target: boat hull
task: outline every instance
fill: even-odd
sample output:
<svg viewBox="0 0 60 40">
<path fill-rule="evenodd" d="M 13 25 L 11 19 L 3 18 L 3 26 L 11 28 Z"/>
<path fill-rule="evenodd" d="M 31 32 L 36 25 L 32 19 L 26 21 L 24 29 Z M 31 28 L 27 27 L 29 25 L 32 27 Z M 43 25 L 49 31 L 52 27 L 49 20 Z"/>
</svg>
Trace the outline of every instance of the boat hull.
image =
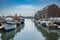
<svg viewBox="0 0 60 40">
<path fill-rule="evenodd" d="M 46 28 L 51 29 L 58 29 L 58 26 L 49 26 Z"/>
<path fill-rule="evenodd" d="M 4 27 L 4 31 L 6 32 L 16 29 L 16 25 L 14 24 L 15 25 L 11 24 L 5 24 Z"/>
<path fill-rule="evenodd" d="M 20 18 L 21 24 L 24 24 L 24 19 L 22 18 L 21 20 Z"/>
<path fill-rule="evenodd" d="M 17 29 L 15 28 L 11 29 L 4 29 L 4 32 L 7 32 Z"/>
<path fill-rule="evenodd" d="M 47 25 L 46 24 L 47 21 L 41 21 L 40 23 L 45 29 Z"/>
</svg>

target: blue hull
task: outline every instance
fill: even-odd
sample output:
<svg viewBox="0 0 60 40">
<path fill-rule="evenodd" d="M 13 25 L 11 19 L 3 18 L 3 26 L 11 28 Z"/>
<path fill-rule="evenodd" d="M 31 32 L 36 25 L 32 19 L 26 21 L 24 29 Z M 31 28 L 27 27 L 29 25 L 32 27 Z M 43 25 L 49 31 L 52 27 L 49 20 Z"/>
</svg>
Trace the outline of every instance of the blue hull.
<svg viewBox="0 0 60 40">
<path fill-rule="evenodd" d="M 24 22 L 21 22 L 21 24 L 24 24 Z"/>
<path fill-rule="evenodd" d="M 16 29 L 16 28 L 12 29 L 4 29 L 4 32 L 8 32 Z"/>
<path fill-rule="evenodd" d="M 26 20 L 22 19 L 20 20 L 22 25 L 23 23 L 24 25 L 24 21 Z"/>
<path fill-rule="evenodd" d="M 47 25 L 46 24 L 46 23 L 43 23 L 41 24 L 45 29 Z"/>
</svg>

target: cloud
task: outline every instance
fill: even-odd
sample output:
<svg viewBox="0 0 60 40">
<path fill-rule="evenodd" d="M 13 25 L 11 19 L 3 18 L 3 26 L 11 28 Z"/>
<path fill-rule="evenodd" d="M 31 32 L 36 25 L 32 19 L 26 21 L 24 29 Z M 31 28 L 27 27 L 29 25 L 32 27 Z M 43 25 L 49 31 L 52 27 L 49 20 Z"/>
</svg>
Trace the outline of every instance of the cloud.
<svg viewBox="0 0 60 40">
<path fill-rule="evenodd" d="M 17 5 L 19 6 L 15 6 L 11 8 L 7 8 L 6 10 L 6 8 L 1 10 L 0 12 L 2 16 L 3 14 L 6 15 L 15 15 L 17 12 L 18 15 L 27 16 L 34 16 L 34 15 L 36 11 L 41 9 L 41 7 L 30 5 Z"/>
</svg>

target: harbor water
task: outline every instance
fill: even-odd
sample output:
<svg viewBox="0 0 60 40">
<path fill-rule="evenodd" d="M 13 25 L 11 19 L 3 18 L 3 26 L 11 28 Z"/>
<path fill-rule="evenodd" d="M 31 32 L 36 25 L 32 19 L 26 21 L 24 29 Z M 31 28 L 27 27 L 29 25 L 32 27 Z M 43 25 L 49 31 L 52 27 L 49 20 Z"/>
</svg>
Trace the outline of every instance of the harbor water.
<svg viewBox="0 0 60 40">
<path fill-rule="evenodd" d="M 31 21 L 31 19 L 25 19 L 25 20 L 24 24 L 20 24 L 20 26 L 17 26 L 16 29 L 8 32 L 4 32 L 0 33 L 0 40 L 60 40 L 60 31 L 58 30 L 52 30 L 55 32 L 53 32 L 49 30 L 49 32 L 45 31 L 47 30 L 41 27 L 43 26 L 38 25 Z"/>
</svg>

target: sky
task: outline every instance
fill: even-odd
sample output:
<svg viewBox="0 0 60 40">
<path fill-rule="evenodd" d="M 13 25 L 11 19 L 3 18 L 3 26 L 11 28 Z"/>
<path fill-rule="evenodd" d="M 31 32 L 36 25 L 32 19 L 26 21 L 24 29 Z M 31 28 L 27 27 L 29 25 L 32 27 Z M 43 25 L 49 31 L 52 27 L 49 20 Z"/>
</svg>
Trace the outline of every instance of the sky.
<svg viewBox="0 0 60 40">
<path fill-rule="evenodd" d="M 0 0 L 0 15 L 15 15 L 16 14 L 24 16 L 34 16 L 35 13 L 39 10 L 40 10 L 46 6 L 54 3 L 58 5 L 60 7 L 59 3 L 60 5 L 60 0 Z"/>
</svg>

